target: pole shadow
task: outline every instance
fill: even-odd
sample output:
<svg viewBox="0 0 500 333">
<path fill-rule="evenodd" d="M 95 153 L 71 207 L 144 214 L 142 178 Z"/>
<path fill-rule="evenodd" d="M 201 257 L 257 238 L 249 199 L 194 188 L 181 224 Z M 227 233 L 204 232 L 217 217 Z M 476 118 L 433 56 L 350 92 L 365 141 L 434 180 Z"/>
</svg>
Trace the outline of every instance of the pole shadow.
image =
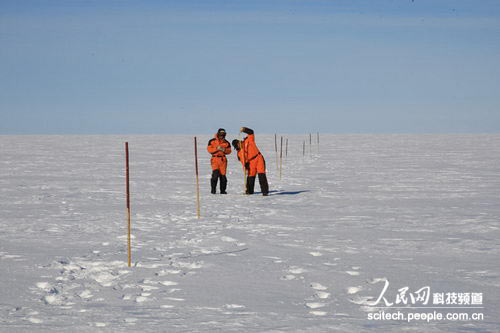
<svg viewBox="0 0 500 333">
<path fill-rule="evenodd" d="M 284 191 L 273 190 L 269 191 L 269 196 L 280 195 L 295 195 L 307 192 L 310 192 L 310 190 L 294 191 Z M 254 192 L 257 194 L 261 194 L 261 192 Z"/>
</svg>

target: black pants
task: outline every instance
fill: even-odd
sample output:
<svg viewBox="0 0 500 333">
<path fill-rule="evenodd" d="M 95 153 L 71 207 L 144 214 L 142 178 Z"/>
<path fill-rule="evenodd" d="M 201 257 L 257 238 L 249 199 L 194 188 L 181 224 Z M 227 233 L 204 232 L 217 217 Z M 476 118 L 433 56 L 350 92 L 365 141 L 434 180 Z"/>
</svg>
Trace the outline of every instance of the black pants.
<svg viewBox="0 0 500 333">
<path fill-rule="evenodd" d="M 214 194 L 216 193 L 217 184 L 220 177 L 220 193 L 222 194 L 226 194 L 227 182 L 227 178 L 225 175 L 221 175 L 219 170 L 213 170 L 212 174 L 211 183 L 211 193 Z"/>
<path fill-rule="evenodd" d="M 268 195 L 269 191 L 269 186 L 267 180 L 266 174 L 264 173 L 258 173 L 259 182 L 262 194 L 264 195 Z M 254 176 L 248 176 L 247 179 L 247 186 L 246 193 L 249 194 L 254 194 L 255 181 L 256 177 Z"/>
</svg>

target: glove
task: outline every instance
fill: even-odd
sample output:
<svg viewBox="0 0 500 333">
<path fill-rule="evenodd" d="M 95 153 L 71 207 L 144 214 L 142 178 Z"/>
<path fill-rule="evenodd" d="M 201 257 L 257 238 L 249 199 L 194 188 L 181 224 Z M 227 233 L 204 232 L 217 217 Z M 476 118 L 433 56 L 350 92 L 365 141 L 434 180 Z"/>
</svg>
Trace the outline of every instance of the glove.
<svg viewBox="0 0 500 333">
<path fill-rule="evenodd" d="M 217 150 L 221 151 L 222 152 L 226 151 L 225 150 L 225 148 L 221 146 L 217 146 Z"/>
<path fill-rule="evenodd" d="M 245 164 L 245 169 L 249 170 L 249 167 L 250 163 L 248 162 L 246 163 Z"/>
<path fill-rule="evenodd" d="M 240 130 L 240 132 L 243 132 L 249 135 L 254 134 L 254 131 L 253 130 L 246 127 L 242 127 Z"/>
</svg>

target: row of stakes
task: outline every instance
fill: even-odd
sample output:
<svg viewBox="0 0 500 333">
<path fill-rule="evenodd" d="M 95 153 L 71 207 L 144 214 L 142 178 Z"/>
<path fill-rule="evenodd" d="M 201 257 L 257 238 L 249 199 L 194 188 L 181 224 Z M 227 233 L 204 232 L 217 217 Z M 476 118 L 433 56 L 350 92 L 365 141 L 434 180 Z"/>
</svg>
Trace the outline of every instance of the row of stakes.
<svg viewBox="0 0 500 333">
<path fill-rule="evenodd" d="M 129 160 L 129 146 L 128 142 L 125 142 L 126 172 L 126 198 L 127 220 L 127 243 L 128 263 L 128 267 L 131 267 L 131 215 L 130 192 Z M 284 139 L 281 135 L 279 157 L 278 156 L 278 147 L 277 134 L 274 135 L 275 146 L 276 164 L 280 179 L 282 179 L 283 159 L 283 144 L 285 140 L 285 160 L 288 155 L 288 138 Z M 197 137 L 194 137 L 195 168 L 196 182 L 196 204 L 197 218 L 201 218 L 200 209 L 200 200 L 199 177 L 198 155 L 197 142 Z M 312 157 L 312 135 L 310 132 L 309 137 L 309 152 Z M 306 154 L 306 140 L 303 140 L 302 150 L 304 158 Z M 319 152 L 320 136 L 318 131 L 317 136 L 317 147 Z M 244 176 L 245 188 L 246 186 L 246 172 L 244 168 Z"/>
</svg>

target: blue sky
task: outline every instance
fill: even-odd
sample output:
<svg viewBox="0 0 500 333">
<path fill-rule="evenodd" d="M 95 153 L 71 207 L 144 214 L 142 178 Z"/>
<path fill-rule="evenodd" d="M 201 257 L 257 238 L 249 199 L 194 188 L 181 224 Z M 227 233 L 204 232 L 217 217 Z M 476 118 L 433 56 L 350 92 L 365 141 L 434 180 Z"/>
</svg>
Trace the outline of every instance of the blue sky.
<svg viewBox="0 0 500 333">
<path fill-rule="evenodd" d="M 221 126 L 234 133 L 242 124 L 267 133 L 461 133 L 500 133 L 500 1 L 396 0 L 343 1 L 339 0 L 193 1 L 19 1 L 1 0 L 0 8 L 0 134 L 106 134 L 211 133 Z"/>
</svg>

